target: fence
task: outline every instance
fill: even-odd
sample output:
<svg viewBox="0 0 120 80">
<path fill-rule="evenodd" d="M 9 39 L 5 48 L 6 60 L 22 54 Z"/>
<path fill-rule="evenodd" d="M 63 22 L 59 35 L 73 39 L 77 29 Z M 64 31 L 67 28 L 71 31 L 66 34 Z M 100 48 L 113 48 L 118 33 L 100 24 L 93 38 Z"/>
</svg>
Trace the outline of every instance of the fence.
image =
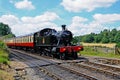
<svg viewBox="0 0 120 80">
<path fill-rule="evenodd" d="M 83 47 L 84 46 L 92 47 L 94 51 L 97 51 L 105 53 L 109 53 L 120 54 L 120 48 L 116 47 L 116 44 L 114 43 L 110 44 L 106 44 L 96 43 L 82 43 Z"/>
</svg>

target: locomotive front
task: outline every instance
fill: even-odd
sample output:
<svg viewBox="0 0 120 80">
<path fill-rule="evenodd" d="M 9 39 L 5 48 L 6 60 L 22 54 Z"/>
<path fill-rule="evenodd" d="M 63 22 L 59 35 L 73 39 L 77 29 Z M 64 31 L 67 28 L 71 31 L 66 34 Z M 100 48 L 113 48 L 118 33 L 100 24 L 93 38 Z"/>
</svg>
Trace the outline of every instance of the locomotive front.
<svg viewBox="0 0 120 80">
<path fill-rule="evenodd" d="M 71 42 L 73 38 L 73 36 L 72 32 L 66 29 L 66 25 L 62 25 L 62 31 L 57 32 L 56 36 L 57 40 L 57 47 L 52 49 L 56 52 L 60 59 L 65 59 L 69 57 L 71 57 L 75 59 L 77 59 L 78 55 L 76 54 L 80 51 L 83 50 L 83 46 L 77 46 L 72 44 Z"/>
<path fill-rule="evenodd" d="M 64 46 L 71 45 L 71 42 L 73 37 L 72 32 L 66 29 L 66 25 L 62 25 L 62 31 L 59 31 L 56 35 L 58 41 L 57 45 L 59 46 L 59 45 L 63 46 L 62 45 Z"/>
</svg>

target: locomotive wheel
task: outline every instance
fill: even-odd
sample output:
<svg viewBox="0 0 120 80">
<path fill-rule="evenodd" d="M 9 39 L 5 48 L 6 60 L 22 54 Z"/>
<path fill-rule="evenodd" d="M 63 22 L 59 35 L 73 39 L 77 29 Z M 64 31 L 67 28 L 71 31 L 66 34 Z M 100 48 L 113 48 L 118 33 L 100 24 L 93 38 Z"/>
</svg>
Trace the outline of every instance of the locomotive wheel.
<svg viewBox="0 0 120 80">
<path fill-rule="evenodd" d="M 52 58 L 56 58 L 57 56 L 54 52 L 52 55 Z"/>
<path fill-rule="evenodd" d="M 59 55 L 61 60 L 65 60 L 66 58 L 66 54 L 64 53 L 60 53 L 60 55 Z"/>
<path fill-rule="evenodd" d="M 78 56 L 76 52 L 73 52 L 73 58 L 76 59 L 78 58 Z"/>
</svg>

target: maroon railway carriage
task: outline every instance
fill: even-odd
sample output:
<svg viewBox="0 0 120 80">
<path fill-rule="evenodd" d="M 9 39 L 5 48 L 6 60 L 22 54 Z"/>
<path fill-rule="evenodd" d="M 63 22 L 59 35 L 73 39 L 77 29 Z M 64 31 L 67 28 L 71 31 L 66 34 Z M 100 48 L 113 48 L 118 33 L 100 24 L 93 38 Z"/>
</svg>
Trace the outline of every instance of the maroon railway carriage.
<svg viewBox="0 0 120 80">
<path fill-rule="evenodd" d="M 33 38 L 33 34 L 29 35 L 23 36 L 13 38 L 7 39 L 5 41 L 8 47 L 17 47 L 15 48 L 19 47 L 30 48 L 34 48 Z"/>
<path fill-rule="evenodd" d="M 62 59 L 67 59 L 69 57 L 73 57 L 71 58 L 77 59 L 78 55 L 77 54 L 78 52 L 83 50 L 83 46 L 73 45 L 71 42 L 73 38 L 72 32 L 66 29 L 64 24 L 63 26 L 62 24 L 62 31 L 57 31 L 53 29 L 49 28 L 46 28 L 32 34 L 24 36 L 17 37 L 9 39 L 7 39 L 5 40 L 6 44 L 10 47 L 25 49 L 28 50 L 26 49 L 31 49 L 35 51 L 35 52 L 39 52 L 42 55 L 43 54 L 55 57 Z"/>
</svg>

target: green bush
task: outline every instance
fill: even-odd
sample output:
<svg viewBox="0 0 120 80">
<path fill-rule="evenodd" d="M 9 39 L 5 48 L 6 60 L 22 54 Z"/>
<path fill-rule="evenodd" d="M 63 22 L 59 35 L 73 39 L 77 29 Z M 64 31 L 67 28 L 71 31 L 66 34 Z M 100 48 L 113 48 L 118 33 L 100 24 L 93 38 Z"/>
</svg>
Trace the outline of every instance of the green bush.
<svg viewBox="0 0 120 80">
<path fill-rule="evenodd" d="M 120 42 L 118 43 L 117 44 L 116 46 L 120 48 Z"/>
<path fill-rule="evenodd" d="M 9 60 L 8 53 L 4 50 L 1 49 L 0 52 L 0 63 L 7 64 L 8 64 L 9 61 L 7 60 Z"/>
<path fill-rule="evenodd" d="M 0 40 L 0 63 L 7 64 L 8 64 L 8 59 L 9 61 L 8 54 L 7 47 L 5 43 L 4 42 Z"/>
<path fill-rule="evenodd" d="M 8 64 L 8 59 L 6 58 L 0 57 L 0 63 L 7 64 Z"/>
<path fill-rule="evenodd" d="M 7 46 L 6 45 L 3 41 L 0 40 L 0 49 L 7 50 Z"/>
</svg>

